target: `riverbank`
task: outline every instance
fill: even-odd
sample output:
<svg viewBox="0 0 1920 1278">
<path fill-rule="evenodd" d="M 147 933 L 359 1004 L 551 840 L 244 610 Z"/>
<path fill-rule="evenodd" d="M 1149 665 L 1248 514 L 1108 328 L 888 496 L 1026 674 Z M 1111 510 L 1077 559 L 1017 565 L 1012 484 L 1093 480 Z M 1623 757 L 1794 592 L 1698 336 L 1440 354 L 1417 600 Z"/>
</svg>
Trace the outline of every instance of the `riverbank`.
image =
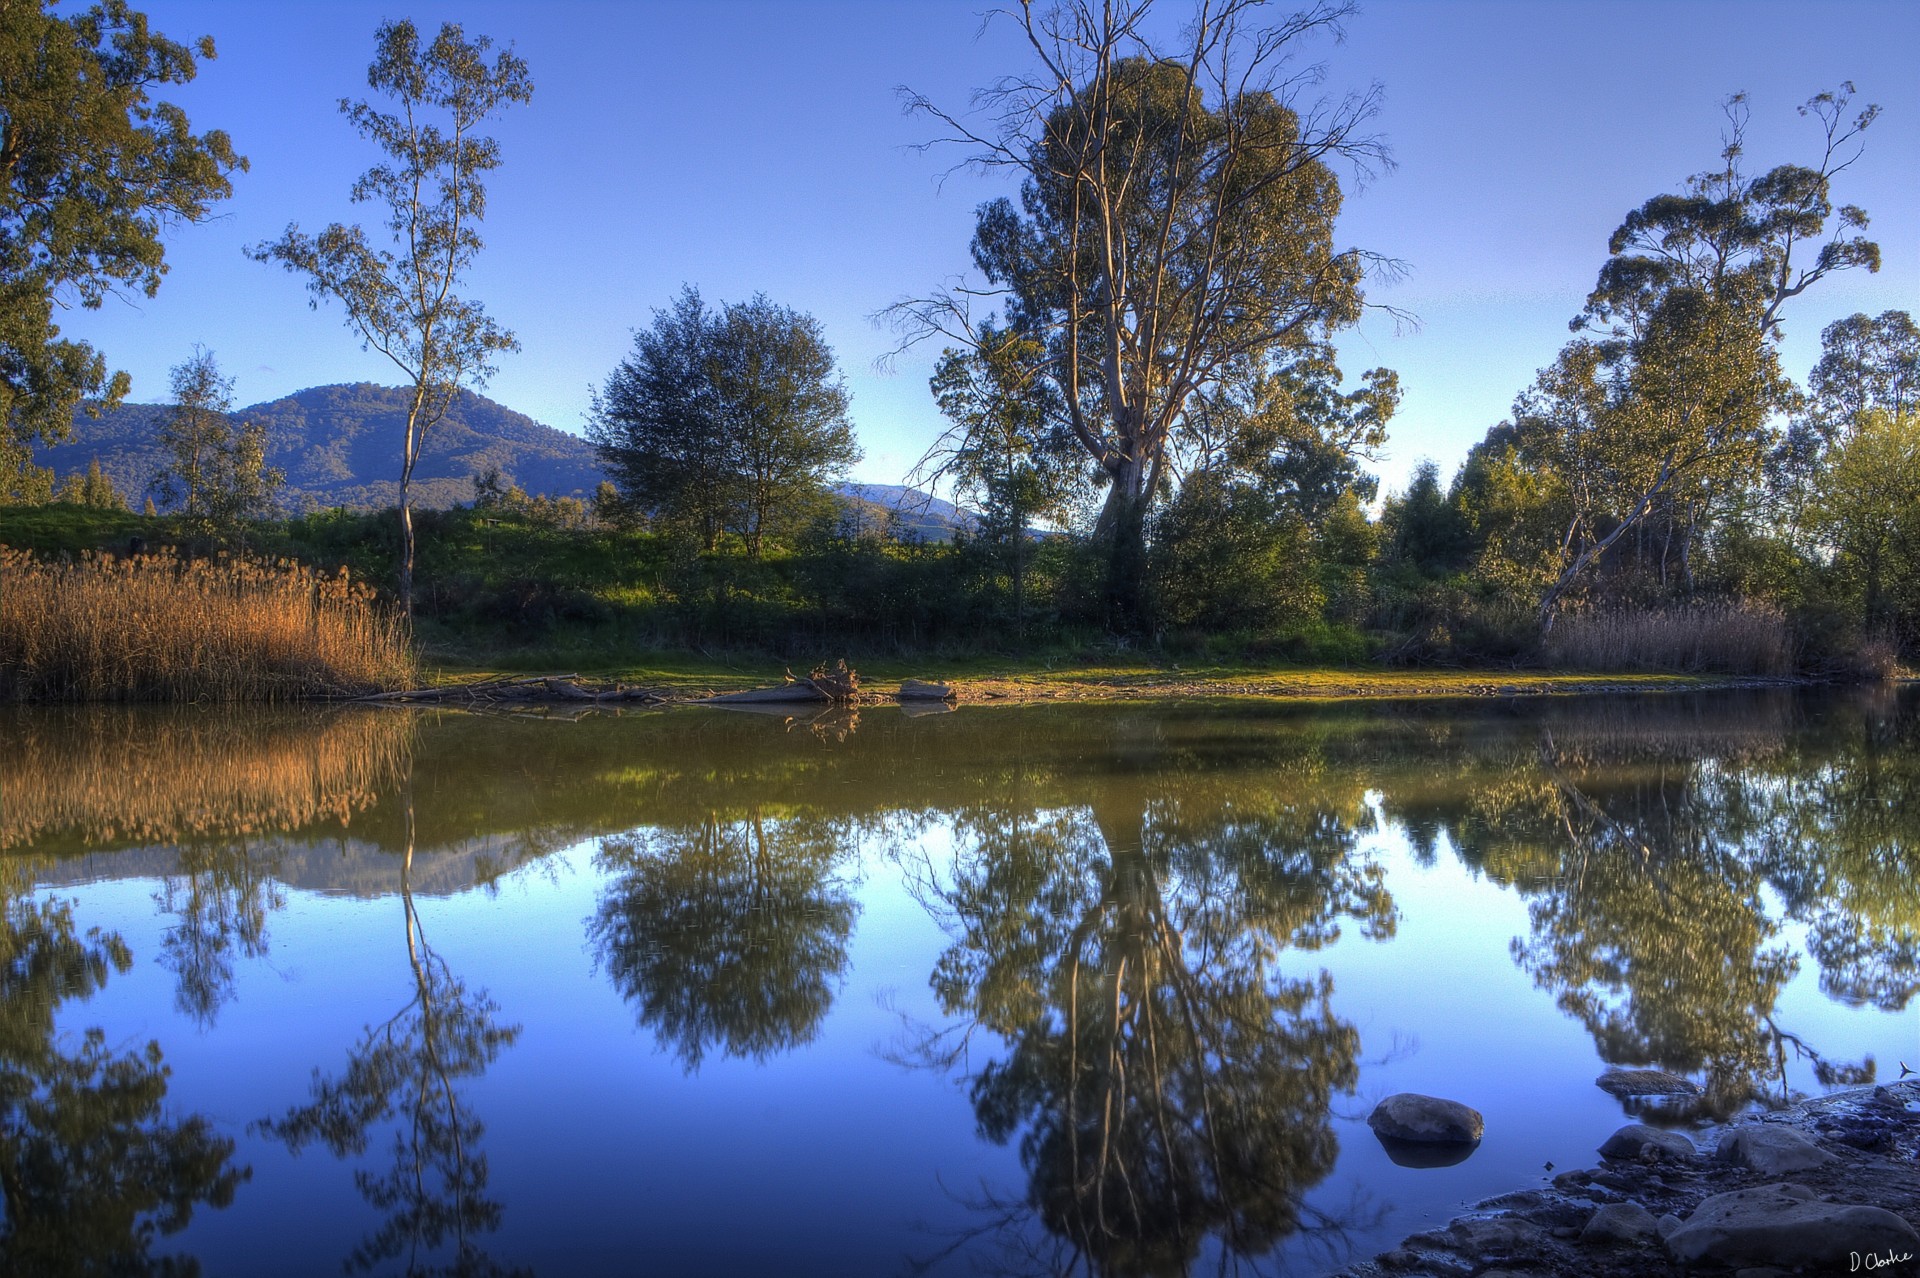
<svg viewBox="0 0 1920 1278">
<path fill-rule="evenodd" d="M 1409 669 L 1277 668 L 1240 665 L 1185 667 L 1142 662 L 1068 666 L 1037 661 L 988 663 L 881 662 L 859 670 L 861 688 L 852 705 L 890 704 L 902 683 L 911 679 L 944 684 L 956 704 L 1234 699 L 1301 700 L 1467 698 L 1694 691 L 1795 685 L 1797 681 L 1686 675 Z M 654 664 L 548 674 L 594 691 L 645 689 L 653 700 L 678 702 L 781 685 L 786 672 L 777 667 L 670 658 Z M 533 679 L 545 674 L 440 666 L 426 670 L 427 685 L 440 689 L 483 684 L 507 678 Z M 556 693 L 555 702 L 579 699 Z"/>
<path fill-rule="evenodd" d="M 1374 1257 L 1341 1270 L 1329 1278 L 1643 1278 L 1729 1271 L 1743 1278 L 1784 1278 L 1791 1273 L 1920 1276 L 1920 1078 L 1812 1098 L 1780 1112 L 1754 1115 L 1698 1137 L 1629 1123 L 1600 1147 L 1596 1167 L 1560 1173 L 1544 1184 L 1482 1201 L 1441 1228 L 1418 1233 Z"/>
</svg>

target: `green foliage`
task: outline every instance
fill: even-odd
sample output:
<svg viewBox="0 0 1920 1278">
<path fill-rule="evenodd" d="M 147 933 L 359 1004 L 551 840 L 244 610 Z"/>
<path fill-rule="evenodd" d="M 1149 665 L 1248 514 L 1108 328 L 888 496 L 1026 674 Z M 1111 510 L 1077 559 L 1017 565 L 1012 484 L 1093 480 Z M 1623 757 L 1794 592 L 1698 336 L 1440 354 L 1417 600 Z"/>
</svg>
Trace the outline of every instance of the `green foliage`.
<svg viewBox="0 0 1920 1278">
<path fill-rule="evenodd" d="M 1192 475 L 1155 521 L 1149 564 L 1151 592 L 1160 619 L 1168 626 L 1209 630 L 1264 630 L 1297 623 L 1320 613 L 1326 597 L 1312 574 L 1312 537 L 1304 520 L 1276 510 L 1270 499 L 1252 485 L 1227 481 L 1212 471 Z"/>
<path fill-rule="evenodd" d="M 374 248 L 363 227 L 333 224 L 311 237 L 292 224 L 280 239 L 250 247 L 250 256 L 307 277 L 313 301 L 339 300 L 348 326 L 404 373 L 413 387 L 402 445 L 399 506 L 402 535 L 400 594 L 403 607 L 411 616 L 415 546 L 409 491 L 425 433 L 442 419 L 465 382 L 484 385 L 498 353 L 519 349 L 515 339 L 476 303 L 454 292 L 483 247 L 476 227 L 486 211 L 483 176 L 500 166 L 499 143 L 474 131 L 501 109 L 531 99 L 532 85 L 525 62 L 508 48 L 488 62 L 489 37 L 467 38 L 459 24 L 446 23 L 425 49 L 411 20 L 383 22 L 376 32 L 377 53 L 368 73 L 369 87 L 395 101 L 398 110 L 385 113 L 366 101 L 340 103 L 354 128 L 392 158 L 367 170 L 353 185 L 352 200 L 385 205 L 388 236 L 399 251 Z"/>
<path fill-rule="evenodd" d="M 1846 437 L 1836 445 L 1816 479 L 1809 523 L 1816 536 L 1833 551 L 1831 570 L 1840 594 L 1852 602 L 1852 613 L 1862 630 L 1905 629 L 1908 638 L 1920 637 L 1920 414 L 1895 415 L 1875 407 L 1855 418 Z"/>
<path fill-rule="evenodd" d="M 168 458 L 151 483 L 153 493 L 176 510 L 190 530 L 231 537 L 244 521 L 267 516 L 285 477 L 283 470 L 266 465 L 266 432 L 258 423 L 244 423 L 236 430 L 230 419 L 232 379 L 222 378 L 212 352 L 197 347 L 194 356 L 170 370 L 175 403 L 160 431 L 159 441 Z"/>
<path fill-rule="evenodd" d="M 46 501 L 51 477 L 31 463 L 31 443 L 66 438 L 76 406 L 90 395 L 114 404 L 127 392 L 125 373 L 108 374 L 104 357 L 87 343 L 61 337 L 54 308 L 75 303 L 92 310 L 122 288 L 151 298 L 166 270 L 160 234 L 174 223 L 203 221 L 213 204 L 231 194 L 230 173 L 247 165 L 220 130 L 195 135 L 180 107 L 149 99 L 152 89 L 192 81 L 199 59 L 213 60 L 213 41 L 204 36 L 190 48 L 150 30 L 145 16 L 114 0 L 62 18 L 39 0 L 0 0 L 0 503 Z"/>
<path fill-rule="evenodd" d="M 1347 8 L 1328 5 L 1270 27 L 1249 0 L 1237 0 L 1196 19 L 1191 40 L 1162 53 L 1146 36 L 1145 2 L 1103 6 L 1071 0 L 1051 7 L 1021 6 L 1018 18 L 1045 70 L 988 92 L 1004 131 L 986 139 L 921 98 L 913 103 L 979 146 L 979 163 L 1012 169 L 1024 179 L 1019 204 L 1003 197 L 980 207 L 972 249 L 975 265 L 1005 297 L 1005 327 L 1031 344 L 1030 378 L 1048 383 L 1059 426 L 1107 484 L 1096 535 L 1112 545 L 1105 574 L 1109 608 L 1122 628 L 1138 624 L 1149 512 L 1172 460 L 1194 434 L 1195 397 L 1274 362 L 1282 365 L 1359 317 L 1367 254 L 1333 248 L 1332 228 L 1342 197 L 1332 164 L 1345 158 L 1364 168 L 1384 153 L 1362 130 L 1378 104 L 1373 94 L 1349 100 L 1326 112 L 1297 110 L 1288 62 L 1315 34 L 1338 34 Z M 912 340 L 939 332 L 982 350 L 996 330 L 974 325 L 965 293 L 950 292 L 903 304 L 894 311 Z"/>
<path fill-rule="evenodd" d="M 53 500 L 57 502 L 83 506 L 94 509 L 125 511 L 129 509 L 127 502 L 101 468 L 97 458 L 91 461 L 85 473 L 69 475 L 55 492 Z"/>
<path fill-rule="evenodd" d="M 1858 153 L 1859 137 L 1878 114 L 1872 106 L 1847 120 L 1851 85 L 1817 97 L 1804 110 L 1824 126 L 1824 150 L 1817 167 L 1783 165 L 1752 178 L 1741 167 L 1747 108 L 1739 95 L 1728 103 L 1730 130 L 1720 166 L 1691 179 L 1684 193 L 1657 196 L 1628 214 L 1609 242 L 1610 255 L 1574 328 L 1591 335 L 1575 339 L 1515 404 L 1511 435 L 1520 465 L 1549 472 L 1565 487 L 1569 519 L 1555 542 L 1542 545 L 1553 575 L 1538 599 L 1542 628 L 1551 627 L 1554 607 L 1617 545 L 1664 588 L 1694 586 L 1693 553 L 1723 515 L 1751 492 L 1776 441 L 1775 418 L 1795 406 L 1796 394 L 1780 369 L 1775 348 L 1783 306 L 1835 271 L 1879 266 L 1879 249 L 1860 234 L 1866 214 L 1832 202 L 1831 181 Z"/>
<path fill-rule="evenodd" d="M 709 312 L 697 291 L 688 285 L 670 310 L 656 312 L 652 328 L 636 331 L 634 350 L 595 395 L 588 433 L 627 503 L 666 527 L 683 530 L 711 552 L 723 533 L 737 533 L 757 558 L 768 537 L 792 533 L 826 510 L 824 484 L 860 458 L 848 414 L 849 399 L 817 320 L 759 296 Z"/>
</svg>

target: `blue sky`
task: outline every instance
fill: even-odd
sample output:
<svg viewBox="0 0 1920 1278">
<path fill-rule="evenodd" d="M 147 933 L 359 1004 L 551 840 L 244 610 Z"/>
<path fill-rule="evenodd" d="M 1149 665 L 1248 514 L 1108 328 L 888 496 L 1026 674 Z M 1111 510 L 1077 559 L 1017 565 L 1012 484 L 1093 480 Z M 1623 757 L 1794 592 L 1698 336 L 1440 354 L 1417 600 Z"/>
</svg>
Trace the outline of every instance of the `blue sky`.
<svg viewBox="0 0 1920 1278">
<path fill-rule="evenodd" d="M 165 399 L 167 370 L 200 343 L 214 350 L 244 405 L 327 382 L 399 380 L 380 357 L 362 352 L 334 306 L 311 312 L 300 282 L 241 253 L 296 220 L 306 228 L 378 214 L 347 202 L 349 184 L 375 157 L 336 111 L 341 96 L 362 97 L 375 26 L 408 15 L 428 31 L 447 19 L 515 45 L 531 66 L 536 96 L 495 123 L 506 161 L 491 183 L 484 254 L 468 289 L 521 338 L 486 393 L 553 426 L 579 431 L 589 394 L 684 281 L 716 301 L 765 294 L 820 318 L 852 390 L 867 482 L 898 482 L 943 426 L 925 385 L 937 350 L 921 349 L 882 374 L 873 363 L 895 340 L 870 318 L 889 303 L 949 281 L 966 269 L 974 206 L 1011 189 L 1006 178 L 946 173 L 960 153 L 914 151 L 934 130 L 900 111 L 898 85 L 960 108 L 973 89 L 1029 64 L 1011 23 L 981 24 L 978 0 L 742 0 L 425 4 L 306 0 L 135 0 L 159 30 L 179 40 L 212 34 L 220 51 L 194 84 L 170 92 L 199 128 L 224 127 L 252 164 L 215 220 L 173 232 L 160 295 L 65 315 L 65 327 L 132 374 L 136 400 Z M 1511 0 L 1373 0 L 1351 24 L 1345 44 L 1315 46 L 1331 93 L 1379 80 L 1397 168 L 1347 199 L 1339 239 L 1407 261 L 1408 277 L 1371 295 L 1420 316 L 1414 332 L 1375 315 L 1339 341 L 1348 374 L 1380 363 L 1399 370 L 1406 396 L 1379 471 L 1395 487 L 1423 455 L 1451 468 L 1560 347 L 1624 212 L 1715 161 L 1727 94 L 1750 93 L 1749 167 L 1815 159 L 1818 132 L 1794 107 L 1847 78 L 1885 111 L 1836 196 L 1867 209 L 1886 258 L 1880 274 L 1837 277 L 1800 299 L 1787 315 L 1788 371 L 1804 379 L 1825 323 L 1858 310 L 1920 309 L 1920 105 L 1920 4 Z"/>
</svg>

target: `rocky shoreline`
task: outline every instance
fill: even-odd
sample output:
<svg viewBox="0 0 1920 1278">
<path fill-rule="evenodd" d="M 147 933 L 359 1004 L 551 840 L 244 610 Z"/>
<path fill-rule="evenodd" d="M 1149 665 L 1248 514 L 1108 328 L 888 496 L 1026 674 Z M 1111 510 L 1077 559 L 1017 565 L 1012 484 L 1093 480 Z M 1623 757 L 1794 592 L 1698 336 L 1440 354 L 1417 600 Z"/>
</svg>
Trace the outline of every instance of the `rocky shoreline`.
<svg viewBox="0 0 1920 1278">
<path fill-rule="evenodd" d="M 1794 1274 L 1873 1274 L 1888 1278 L 1920 1277 L 1920 1079 L 1829 1094 L 1774 1113 L 1753 1115 L 1721 1129 L 1716 1146 L 1703 1149 L 1684 1133 L 1629 1123 L 1601 1145 L 1599 1167 L 1561 1173 L 1546 1188 L 1523 1190 L 1483 1201 L 1442 1228 L 1417 1233 L 1374 1258 L 1340 1270 L 1329 1278 L 1649 1278 L 1660 1275 L 1733 1274 L 1740 1278 L 1782 1278 Z"/>
</svg>

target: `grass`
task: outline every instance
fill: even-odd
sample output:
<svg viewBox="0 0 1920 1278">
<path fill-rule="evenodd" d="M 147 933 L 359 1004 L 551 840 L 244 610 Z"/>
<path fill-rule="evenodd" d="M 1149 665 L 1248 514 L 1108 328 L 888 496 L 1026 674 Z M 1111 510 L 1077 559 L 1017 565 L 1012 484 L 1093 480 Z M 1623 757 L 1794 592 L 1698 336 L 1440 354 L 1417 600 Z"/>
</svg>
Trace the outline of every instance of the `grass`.
<svg viewBox="0 0 1920 1278">
<path fill-rule="evenodd" d="M 368 589 L 342 573 L 324 573 L 295 564 L 244 557 L 193 559 L 171 554 L 116 556 L 88 552 L 75 559 L 50 560 L 0 546 L 0 700 L 67 701 L 266 701 L 356 694 L 410 685 L 418 676 L 402 626 Z"/>
<path fill-rule="evenodd" d="M 1782 611 L 1765 604 L 1741 602 L 1703 604 L 1636 611 L 1592 611 L 1571 613 L 1558 620 L 1543 654 L 1555 666 L 1597 671 L 1655 671 L 1777 677 L 1792 672 L 1795 648 L 1790 627 Z"/>
<path fill-rule="evenodd" d="M 1294 699 L 1466 697 L 1670 689 L 1709 686 L 1714 680 L 1700 676 L 1635 673 L 1498 672 L 1364 667 L 1357 668 L 1281 667 L 1266 662 L 1171 664 L 1145 657 L 1080 659 L 1067 655 L 1015 658 L 985 655 L 851 659 L 865 688 L 883 693 L 907 677 L 952 682 L 963 700 L 1136 700 L 1235 697 Z M 425 670 L 428 683 L 449 684 L 509 673 L 576 673 L 590 679 L 619 681 L 682 696 L 741 690 L 780 683 L 785 665 L 779 658 L 752 654 L 657 653 L 638 661 L 540 661 L 540 653 L 528 652 L 510 667 L 431 663 Z M 800 675 L 803 662 L 790 665 Z"/>
</svg>

